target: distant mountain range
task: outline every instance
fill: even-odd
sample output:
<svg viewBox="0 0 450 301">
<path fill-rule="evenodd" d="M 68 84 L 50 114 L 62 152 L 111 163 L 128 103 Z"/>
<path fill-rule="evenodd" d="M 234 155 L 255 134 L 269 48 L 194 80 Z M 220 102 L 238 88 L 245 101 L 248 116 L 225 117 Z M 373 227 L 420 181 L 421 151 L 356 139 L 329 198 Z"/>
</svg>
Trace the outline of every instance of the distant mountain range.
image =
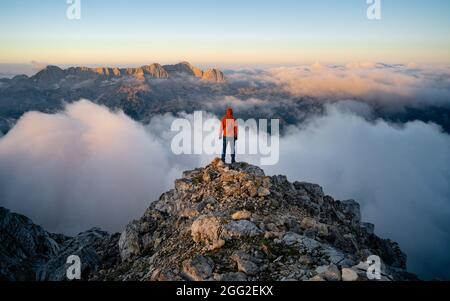
<svg viewBox="0 0 450 301">
<path fill-rule="evenodd" d="M 204 71 L 194 66 L 187 62 L 182 62 L 174 65 L 167 65 L 163 66 L 157 63 L 134 68 L 116 68 L 102 67 L 98 68 L 78 67 L 72 67 L 64 70 L 56 66 L 48 66 L 30 78 L 34 82 L 40 85 L 50 85 L 61 81 L 70 82 L 77 80 L 102 79 L 118 79 L 132 77 L 143 82 L 148 78 L 166 79 L 170 78 L 189 77 L 194 77 L 203 80 L 217 83 L 224 82 L 225 78 L 223 72 L 217 69 L 211 69 Z M 12 79 L 17 79 L 22 80 L 26 79 L 23 75 Z"/>
<path fill-rule="evenodd" d="M 154 113 L 181 110 L 190 107 L 189 102 L 194 98 L 216 95 L 214 91 L 221 90 L 220 86 L 227 82 L 223 72 L 217 69 L 209 69 L 204 71 L 186 62 L 163 66 L 157 63 L 134 68 L 117 68 L 103 67 L 99 68 L 77 67 L 72 67 L 65 69 L 55 66 L 48 66 L 31 77 L 24 75 L 19 75 L 12 78 L 0 78 L 0 132 L 6 133 L 19 117 L 28 111 L 53 112 L 62 108 L 63 104 L 85 98 L 113 109 L 122 109 L 129 115 L 138 120 L 148 120 Z M 179 104 L 182 97 L 186 102 Z"/>
</svg>

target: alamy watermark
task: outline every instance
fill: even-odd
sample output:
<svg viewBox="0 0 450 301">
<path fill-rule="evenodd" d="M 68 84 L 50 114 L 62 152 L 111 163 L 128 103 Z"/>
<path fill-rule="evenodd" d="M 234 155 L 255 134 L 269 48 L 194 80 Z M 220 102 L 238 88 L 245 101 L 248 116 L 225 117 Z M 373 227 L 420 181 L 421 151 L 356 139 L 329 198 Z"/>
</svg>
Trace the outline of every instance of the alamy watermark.
<svg viewBox="0 0 450 301">
<path fill-rule="evenodd" d="M 68 280 L 81 280 L 81 260 L 79 256 L 75 255 L 71 255 L 67 258 L 66 262 L 69 266 L 66 270 L 66 276 Z"/>
<path fill-rule="evenodd" d="M 70 20 L 80 20 L 81 18 L 81 0 L 66 0 L 67 2 L 66 17 Z M 369 20 L 381 20 L 381 0 L 366 0 L 366 2 L 368 6 L 366 13 Z"/>
<path fill-rule="evenodd" d="M 368 268 L 366 274 L 367 278 L 370 280 L 381 280 L 381 261 L 380 257 L 375 255 L 370 255 L 367 259 L 366 263 L 368 264 Z"/>
<path fill-rule="evenodd" d="M 368 4 L 367 13 L 367 18 L 370 20 L 381 20 L 381 0 L 367 0 L 367 6 Z"/>
<path fill-rule="evenodd" d="M 171 131 L 176 133 L 172 139 L 171 144 L 171 150 L 176 155 L 220 155 L 222 152 L 222 139 L 226 138 L 221 136 L 221 123 L 219 119 L 215 118 L 204 118 L 202 111 L 196 111 L 193 115 L 193 120 L 182 118 L 175 119 L 172 123 L 171 127 Z M 236 123 L 238 127 L 238 138 L 236 142 L 236 146 L 235 155 L 244 155 L 257 156 L 261 165 L 274 165 L 278 163 L 280 155 L 279 119 L 271 119 L 270 121 L 266 119 L 249 119 L 247 120 L 237 119 Z M 227 144 L 227 153 L 230 154 L 231 150 Z"/>
<path fill-rule="evenodd" d="M 67 0 L 67 4 L 68 6 L 66 10 L 66 15 L 67 19 L 72 20 L 80 20 L 81 18 L 81 0 Z"/>
</svg>

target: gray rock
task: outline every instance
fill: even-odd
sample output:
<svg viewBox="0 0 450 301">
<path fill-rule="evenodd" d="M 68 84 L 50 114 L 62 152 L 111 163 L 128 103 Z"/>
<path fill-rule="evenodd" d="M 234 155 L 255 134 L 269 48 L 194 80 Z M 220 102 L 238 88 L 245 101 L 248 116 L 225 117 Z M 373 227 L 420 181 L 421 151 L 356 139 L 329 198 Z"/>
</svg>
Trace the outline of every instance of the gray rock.
<svg viewBox="0 0 450 301">
<path fill-rule="evenodd" d="M 191 259 L 189 259 L 183 262 L 183 272 L 185 276 L 188 280 L 195 281 L 204 281 L 211 277 L 214 267 L 214 262 L 209 258 L 200 255 L 196 255 Z"/>
<path fill-rule="evenodd" d="M 191 234 L 193 241 L 197 243 L 212 244 L 217 241 L 218 241 L 222 231 L 222 220 L 217 216 L 212 215 L 208 216 L 204 215 L 197 218 L 193 223 L 191 227 Z"/>
<path fill-rule="evenodd" d="M 56 236 L 47 232 L 41 227 L 36 225 L 29 219 L 25 216 L 13 213 L 6 209 L 0 207 L 0 279 L 9 280 L 36 280 L 36 268 L 41 266 L 52 257 L 59 253 L 62 243 L 68 238 L 64 236 Z"/>
<path fill-rule="evenodd" d="M 140 255 L 142 250 L 141 239 L 139 231 L 140 225 L 138 221 L 134 221 L 126 226 L 125 230 L 122 233 L 119 240 L 119 249 L 122 260 L 127 260 L 134 256 Z"/>
<path fill-rule="evenodd" d="M 327 236 L 328 234 L 328 230 L 327 225 L 323 224 L 324 223 L 319 222 L 314 219 L 310 217 L 305 217 L 302 221 L 300 225 L 302 229 L 307 230 L 312 230 L 322 236 Z"/>
<path fill-rule="evenodd" d="M 366 233 L 370 234 L 374 234 L 375 229 L 375 225 L 371 223 L 364 222 L 362 223 L 361 224 L 361 229 L 365 231 L 366 231 Z"/>
<path fill-rule="evenodd" d="M 214 280 L 219 281 L 241 282 L 247 281 L 247 277 L 244 273 L 240 272 L 230 272 L 232 273 L 218 274 L 214 275 Z"/>
<path fill-rule="evenodd" d="M 333 264 L 339 266 L 346 259 L 346 255 L 341 251 L 335 248 L 331 247 L 328 247 L 324 249 L 324 252 L 328 258 L 328 259 L 332 265 Z"/>
<path fill-rule="evenodd" d="M 282 241 L 287 245 L 290 246 L 295 244 L 299 244 L 302 240 L 304 236 L 301 235 L 296 233 L 290 232 L 289 232 L 285 234 Z"/>
<path fill-rule="evenodd" d="M 309 193 L 316 197 L 324 197 L 324 194 L 323 189 L 320 185 L 308 183 L 306 182 L 294 182 L 294 187 L 299 190 L 300 189 L 306 190 Z"/>
<path fill-rule="evenodd" d="M 339 270 L 336 265 L 332 264 L 328 266 L 320 266 L 316 268 L 316 271 L 320 277 L 328 281 L 341 281 L 341 274 Z"/>
<path fill-rule="evenodd" d="M 321 247 L 321 245 L 318 241 L 296 233 L 289 232 L 284 235 L 283 240 L 284 243 L 289 246 L 296 245 L 297 245 L 304 248 L 309 252 Z"/>
<path fill-rule="evenodd" d="M 265 175 L 264 171 L 260 168 L 256 166 L 243 162 L 235 162 L 237 163 L 233 163 L 231 166 L 232 169 L 252 175 L 259 177 L 264 177 Z"/>
<path fill-rule="evenodd" d="M 231 258 L 232 260 L 236 262 L 238 269 L 239 272 L 242 272 L 248 275 L 256 275 L 260 269 L 259 268 L 257 264 L 255 263 L 256 259 L 251 256 L 250 255 L 240 251 L 235 253 L 234 253 Z"/>
<path fill-rule="evenodd" d="M 355 226 L 359 226 L 361 221 L 360 205 L 356 201 L 352 200 L 341 201 L 341 205 L 343 209 L 343 212 L 350 216 L 353 225 Z"/>
<path fill-rule="evenodd" d="M 241 220 L 239 221 L 232 221 L 225 226 L 225 237 L 229 238 L 233 238 L 252 237 L 260 235 L 263 233 L 255 224 L 247 220 Z"/>
<path fill-rule="evenodd" d="M 75 237 L 67 240 L 61 247 L 61 250 L 47 262 L 40 267 L 37 272 L 37 280 L 42 281 L 63 281 L 68 280 L 66 274 L 68 267 L 71 265 L 66 263 L 69 256 L 74 255 L 78 256 L 80 258 L 81 266 L 81 274 L 82 280 L 88 280 L 103 264 L 103 259 L 96 247 L 96 245 L 100 245 L 105 242 L 110 238 L 109 234 L 97 228 L 95 228 L 79 234 Z"/>
<path fill-rule="evenodd" d="M 269 189 L 268 189 L 264 187 L 259 187 L 258 192 L 257 192 L 259 197 L 265 197 L 270 195 L 271 194 Z"/>
<path fill-rule="evenodd" d="M 95 228 L 72 237 L 48 233 L 42 228 L 24 216 L 10 212 L 0 207 L 0 279 L 13 281 L 17 280 L 24 281 L 62 281 L 67 280 L 66 273 L 68 267 L 67 258 L 72 255 L 79 256 L 81 261 L 82 280 L 89 280 L 99 269 L 115 266 L 119 262 L 118 235 L 111 236 L 107 233 Z"/>
</svg>

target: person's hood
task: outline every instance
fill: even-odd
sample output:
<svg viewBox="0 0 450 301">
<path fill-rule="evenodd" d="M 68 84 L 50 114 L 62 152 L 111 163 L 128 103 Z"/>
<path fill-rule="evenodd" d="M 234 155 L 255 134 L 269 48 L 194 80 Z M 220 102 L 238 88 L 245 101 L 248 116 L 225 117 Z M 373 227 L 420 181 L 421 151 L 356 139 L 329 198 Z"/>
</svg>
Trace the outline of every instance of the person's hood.
<svg viewBox="0 0 450 301">
<path fill-rule="evenodd" d="M 233 114 L 233 110 L 232 108 L 228 108 L 226 114 L 226 118 L 234 118 Z"/>
</svg>

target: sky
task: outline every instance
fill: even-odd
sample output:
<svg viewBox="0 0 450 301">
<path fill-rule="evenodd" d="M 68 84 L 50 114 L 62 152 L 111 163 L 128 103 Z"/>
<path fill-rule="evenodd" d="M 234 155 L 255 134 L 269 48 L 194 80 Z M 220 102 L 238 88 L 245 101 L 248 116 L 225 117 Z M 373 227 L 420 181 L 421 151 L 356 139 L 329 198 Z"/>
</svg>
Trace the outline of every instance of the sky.
<svg viewBox="0 0 450 301">
<path fill-rule="evenodd" d="M 366 12 L 368 7 L 366 0 L 316 0 L 312 1 L 300 0 L 239 0 L 217 1 L 195 0 L 191 1 L 175 0 L 156 1 L 150 0 L 81 0 L 81 20 L 69 20 L 66 15 L 68 5 L 66 0 L 1 0 L 0 5 L 0 64 L 27 64 L 33 61 L 51 64 L 68 65 L 131 65 L 155 62 L 170 63 L 185 60 L 201 65 L 231 66 L 236 65 L 291 65 L 316 62 L 327 63 L 341 63 L 359 61 L 371 61 L 391 63 L 409 63 L 450 64 L 450 0 L 381 0 L 381 21 L 368 20 Z"/>
</svg>

